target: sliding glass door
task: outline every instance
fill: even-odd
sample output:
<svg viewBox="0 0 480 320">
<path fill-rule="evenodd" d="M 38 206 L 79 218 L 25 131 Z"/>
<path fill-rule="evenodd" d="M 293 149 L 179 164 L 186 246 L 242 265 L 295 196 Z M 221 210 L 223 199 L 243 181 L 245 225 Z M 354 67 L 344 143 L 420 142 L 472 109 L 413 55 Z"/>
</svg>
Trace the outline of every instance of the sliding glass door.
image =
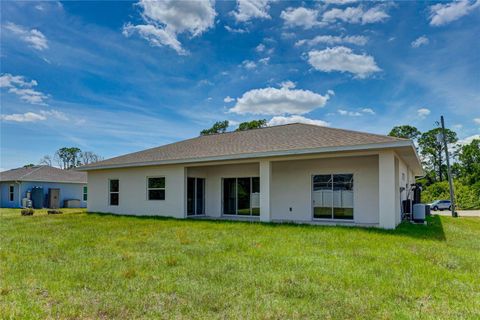
<svg viewBox="0 0 480 320">
<path fill-rule="evenodd" d="M 205 214 L 205 178 L 196 178 L 189 177 L 187 180 L 187 216 L 201 215 Z"/>
<path fill-rule="evenodd" d="M 223 214 L 226 215 L 253 216 L 259 216 L 260 212 L 259 207 L 259 200 L 260 196 L 259 192 L 260 186 L 259 187 L 260 182 L 258 177 L 244 177 L 240 178 L 223 178 Z"/>
<path fill-rule="evenodd" d="M 313 219 L 328 219 L 353 220 L 353 206 L 354 202 L 353 179 L 353 174 L 323 174 L 321 175 L 314 175 L 312 183 L 313 215 Z"/>
</svg>

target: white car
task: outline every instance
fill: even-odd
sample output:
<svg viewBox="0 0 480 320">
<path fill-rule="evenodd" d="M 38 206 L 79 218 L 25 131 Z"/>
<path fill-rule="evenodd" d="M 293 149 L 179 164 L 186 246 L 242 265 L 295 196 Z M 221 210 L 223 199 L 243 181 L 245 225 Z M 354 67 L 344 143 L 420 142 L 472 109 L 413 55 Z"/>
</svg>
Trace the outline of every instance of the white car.
<svg viewBox="0 0 480 320">
<path fill-rule="evenodd" d="M 434 211 L 441 210 L 439 211 L 446 210 L 451 210 L 451 204 L 450 200 L 437 200 L 429 204 L 430 208 Z"/>
</svg>

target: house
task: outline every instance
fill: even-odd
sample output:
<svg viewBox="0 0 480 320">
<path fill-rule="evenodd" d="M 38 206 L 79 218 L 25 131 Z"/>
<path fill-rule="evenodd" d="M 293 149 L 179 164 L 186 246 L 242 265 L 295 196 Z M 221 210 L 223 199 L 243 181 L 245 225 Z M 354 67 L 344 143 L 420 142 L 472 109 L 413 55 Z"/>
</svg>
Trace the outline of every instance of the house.
<svg viewBox="0 0 480 320">
<path fill-rule="evenodd" d="M 48 196 L 50 190 L 55 190 L 58 202 L 60 207 L 63 207 L 64 200 L 80 200 L 76 202 L 80 207 L 86 207 L 87 201 L 87 174 L 83 172 L 79 172 L 71 170 L 64 170 L 48 166 L 40 165 L 42 166 L 23 167 L 2 172 L 0 172 L 0 207 L 7 208 L 18 208 L 22 207 L 22 199 L 27 198 L 27 195 L 31 193 L 34 188 L 38 187 L 43 189 L 43 206 L 49 206 L 49 201 Z"/>
<path fill-rule="evenodd" d="M 415 176 L 422 175 L 422 168 L 414 145 L 411 140 L 380 135 L 297 123 L 250 130 L 203 136 L 109 159 L 78 168 L 88 172 L 89 211 L 120 214 L 169 216 L 178 218 L 199 217 L 254 220 L 280 222 L 325 223 L 379 227 L 390 229 L 395 228 L 401 221 L 401 200 L 405 199 L 409 184 L 415 183 Z"/>
</svg>

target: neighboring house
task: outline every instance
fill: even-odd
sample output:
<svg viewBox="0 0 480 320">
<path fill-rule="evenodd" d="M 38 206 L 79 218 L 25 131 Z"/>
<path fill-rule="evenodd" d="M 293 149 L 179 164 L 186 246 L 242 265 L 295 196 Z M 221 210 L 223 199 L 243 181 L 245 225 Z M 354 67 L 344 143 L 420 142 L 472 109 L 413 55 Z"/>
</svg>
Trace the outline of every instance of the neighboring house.
<svg viewBox="0 0 480 320">
<path fill-rule="evenodd" d="M 330 223 L 351 225 L 374 226 L 391 229 L 401 222 L 401 202 L 406 196 L 405 188 L 415 182 L 415 176 L 422 175 L 422 168 L 412 141 L 393 137 L 303 124 L 291 124 L 237 132 L 232 132 L 203 136 L 106 160 L 77 169 L 88 172 L 88 211 L 122 214 L 168 216 L 179 218 L 202 216 L 214 218 L 255 220 L 281 222 L 285 221 Z"/>
<path fill-rule="evenodd" d="M 59 199 L 60 207 L 63 207 L 64 200 L 70 200 L 75 199 L 80 200 L 80 207 L 86 207 L 87 201 L 87 173 L 70 170 L 64 170 L 48 166 L 35 166 L 31 167 L 24 167 L 0 172 L 0 206 L 6 208 L 18 208 L 22 206 L 22 199 L 27 197 L 27 192 L 31 191 L 34 187 L 42 187 L 46 198 L 50 189 L 59 189 Z M 48 202 L 45 198 L 45 206 Z"/>
</svg>

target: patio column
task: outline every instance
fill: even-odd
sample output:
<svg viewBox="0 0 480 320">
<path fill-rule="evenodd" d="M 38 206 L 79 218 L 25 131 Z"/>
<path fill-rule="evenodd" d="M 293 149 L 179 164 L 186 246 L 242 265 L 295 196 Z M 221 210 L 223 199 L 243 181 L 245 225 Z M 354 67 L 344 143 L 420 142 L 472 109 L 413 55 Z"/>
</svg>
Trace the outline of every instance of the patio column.
<svg viewBox="0 0 480 320">
<path fill-rule="evenodd" d="M 393 151 L 383 151 L 379 153 L 379 224 L 380 228 L 389 229 L 394 229 L 396 226 L 395 220 L 396 208 L 396 188 L 398 188 L 395 183 L 395 157 Z"/>
<path fill-rule="evenodd" d="M 271 161 L 267 160 L 262 160 L 259 165 L 260 177 L 260 221 L 267 222 L 271 221 L 271 209 L 270 204 L 271 184 L 272 168 Z"/>
</svg>

